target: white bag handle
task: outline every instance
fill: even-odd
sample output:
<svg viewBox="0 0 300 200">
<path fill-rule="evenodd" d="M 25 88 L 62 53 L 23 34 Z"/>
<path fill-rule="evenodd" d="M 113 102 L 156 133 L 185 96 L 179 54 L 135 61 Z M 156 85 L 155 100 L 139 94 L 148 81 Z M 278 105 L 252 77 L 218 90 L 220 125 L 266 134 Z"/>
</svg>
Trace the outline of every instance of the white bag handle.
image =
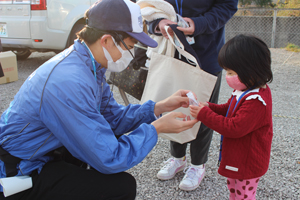
<svg viewBox="0 0 300 200">
<path fill-rule="evenodd" d="M 165 55 L 167 56 L 174 57 L 175 53 L 175 48 L 170 39 L 166 39 L 165 37 L 166 41 L 166 51 Z"/>
<path fill-rule="evenodd" d="M 181 55 L 182 55 L 187 59 L 191 61 L 196 64 L 196 67 L 200 69 L 201 71 L 201 69 L 195 57 L 186 51 L 184 50 L 184 46 L 180 41 L 174 32 L 174 38 L 175 36 L 180 44 L 180 47 L 179 47 L 174 43 L 173 39 L 168 32 L 168 30 L 169 26 L 166 26 L 164 27 L 167 34 L 169 38 L 169 40 Z M 169 53 L 167 48 L 167 50 L 166 55 L 168 56 L 172 56 L 167 54 L 168 53 Z"/>
</svg>

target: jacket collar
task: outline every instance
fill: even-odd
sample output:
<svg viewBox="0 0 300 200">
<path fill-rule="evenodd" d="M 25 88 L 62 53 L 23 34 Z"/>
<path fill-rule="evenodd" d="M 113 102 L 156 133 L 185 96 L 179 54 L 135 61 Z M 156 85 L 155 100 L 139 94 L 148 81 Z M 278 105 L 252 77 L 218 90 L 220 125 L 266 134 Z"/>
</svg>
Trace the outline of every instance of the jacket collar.
<svg viewBox="0 0 300 200">
<path fill-rule="evenodd" d="M 74 45 L 73 46 L 74 50 L 80 53 L 83 57 L 84 61 L 89 68 L 92 72 L 94 71 L 92 61 L 89 53 L 89 49 L 88 49 L 83 45 L 79 39 L 78 39 L 74 41 Z M 106 72 L 106 68 L 101 68 L 101 64 L 99 63 L 95 60 L 96 71 L 97 75 L 99 71 L 103 72 L 101 74 Z"/>
</svg>

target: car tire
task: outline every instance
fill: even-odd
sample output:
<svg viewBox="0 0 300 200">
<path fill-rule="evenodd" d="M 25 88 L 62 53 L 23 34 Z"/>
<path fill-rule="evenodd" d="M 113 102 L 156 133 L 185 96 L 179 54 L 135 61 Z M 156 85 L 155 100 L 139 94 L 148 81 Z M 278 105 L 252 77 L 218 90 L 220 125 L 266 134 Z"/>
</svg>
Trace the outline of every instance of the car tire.
<svg viewBox="0 0 300 200">
<path fill-rule="evenodd" d="M 26 49 L 21 49 L 19 50 L 14 50 L 12 51 L 16 54 L 17 60 L 24 60 L 28 58 L 31 54 L 32 52 L 30 50 Z"/>
<path fill-rule="evenodd" d="M 68 41 L 66 47 L 67 48 L 73 44 L 74 44 L 74 40 L 78 38 L 77 37 L 76 33 L 80 31 L 85 25 L 83 23 L 77 22 L 79 23 L 76 23 L 72 29 L 72 31 L 70 33 Z"/>
</svg>

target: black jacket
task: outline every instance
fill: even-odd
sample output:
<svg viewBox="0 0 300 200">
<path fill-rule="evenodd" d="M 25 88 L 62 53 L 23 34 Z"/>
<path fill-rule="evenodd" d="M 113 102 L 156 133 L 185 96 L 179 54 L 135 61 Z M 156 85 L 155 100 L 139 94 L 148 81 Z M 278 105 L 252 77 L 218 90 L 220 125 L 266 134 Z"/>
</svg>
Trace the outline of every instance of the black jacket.
<svg viewBox="0 0 300 200">
<path fill-rule="evenodd" d="M 195 44 L 191 45 L 191 46 L 195 51 L 199 58 L 201 62 L 201 68 L 206 71 L 212 74 L 216 74 L 222 70 L 217 61 L 218 54 L 221 48 L 225 42 L 225 25 L 230 18 L 234 15 L 237 10 L 238 0 L 181 0 L 164 0 L 173 5 L 176 12 L 180 14 L 182 9 L 182 17 L 189 17 L 194 21 L 195 25 L 195 31 L 193 35 L 195 39 Z M 154 35 L 154 30 L 160 19 L 149 23 L 149 33 Z"/>
</svg>

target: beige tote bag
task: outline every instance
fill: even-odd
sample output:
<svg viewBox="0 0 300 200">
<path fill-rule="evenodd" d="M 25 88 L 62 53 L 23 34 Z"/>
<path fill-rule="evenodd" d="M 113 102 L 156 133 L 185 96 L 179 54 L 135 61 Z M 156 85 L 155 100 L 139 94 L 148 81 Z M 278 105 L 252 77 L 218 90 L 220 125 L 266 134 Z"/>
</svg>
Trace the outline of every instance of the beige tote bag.
<svg viewBox="0 0 300 200">
<path fill-rule="evenodd" d="M 169 34 L 169 41 L 178 51 L 182 55 L 197 65 L 196 67 L 181 61 L 173 57 L 173 51 L 167 51 L 166 55 L 162 55 L 154 52 L 152 52 L 148 73 L 144 90 L 141 100 L 141 103 L 151 100 L 157 102 L 168 97 L 180 89 L 183 89 L 192 91 L 196 94 L 198 102 L 204 102 L 209 101 L 211 95 L 215 85 L 217 77 L 206 72 L 200 69 L 199 65 L 197 62 L 196 58 L 184 50 L 184 46 L 180 43 L 180 48 L 176 46 L 171 36 Z M 163 138 L 177 142 L 182 144 L 194 140 L 196 137 L 200 126 L 200 122 L 197 122 L 192 128 L 180 133 L 160 133 L 159 136 Z M 181 108 L 174 110 L 177 112 L 182 112 L 190 117 L 189 108 Z M 177 37 L 175 33 L 173 37 Z"/>
</svg>

